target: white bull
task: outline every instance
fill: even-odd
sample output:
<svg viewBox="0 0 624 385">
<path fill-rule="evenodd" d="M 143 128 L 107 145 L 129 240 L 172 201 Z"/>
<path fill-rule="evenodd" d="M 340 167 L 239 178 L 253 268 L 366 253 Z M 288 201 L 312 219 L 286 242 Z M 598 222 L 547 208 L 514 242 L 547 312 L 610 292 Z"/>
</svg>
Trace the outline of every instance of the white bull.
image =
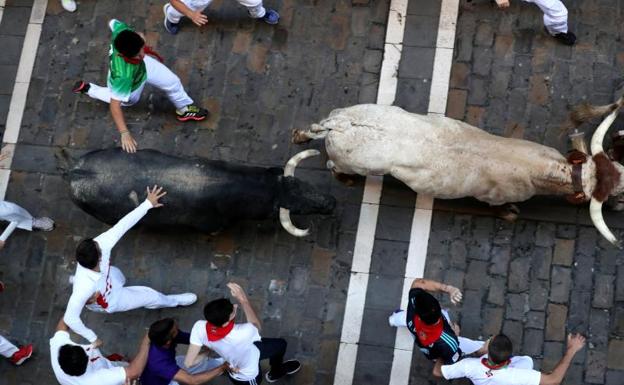
<svg viewBox="0 0 624 385">
<path fill-rule="evenodd" d="M 293 141 L 299 144 L 314 139 L 325 138 L 325 146 L 329 158 L 328 166 L 333 172 L 341 174 L 378 175 L 389 174 L 402 181 L 415 191 L 445 199 L 472 197 L 492 205 L 524 201 L 535 195 L 571 195 L 575 193 L 572 178 L 572 164 L 556 149 L 525 140 L 496 136 L 463 122 L 440 116 L 427 116 L 410 113 L 398 107 L 368 104 L 333 110 L 327 118 L 305 130 L 294 130 Z M 596 156 L 606 158 L 602 148 L 602 139 L 616 116 L 621 105 L 621 101 L 610 106 L 610 114 L 595 132 L 590 149 L 595 158 L 589 158 L 582 166 L 581 180 L 583 192 L 591 204 L 590 211 L 593 222 L 602 235 L 615 245 L 620 244 L 602 219 L 601 206 L 606 197 L 596 198 L 594 193 L 603 174 L 610 179 L 607 196 L 624 193 L 624 178 L 620 179 L 619 174 L 624 173 L 624 167 L 616 162 L 606 161 L 607 173 L 602 172 L 596 162 Z"/>
</svg>

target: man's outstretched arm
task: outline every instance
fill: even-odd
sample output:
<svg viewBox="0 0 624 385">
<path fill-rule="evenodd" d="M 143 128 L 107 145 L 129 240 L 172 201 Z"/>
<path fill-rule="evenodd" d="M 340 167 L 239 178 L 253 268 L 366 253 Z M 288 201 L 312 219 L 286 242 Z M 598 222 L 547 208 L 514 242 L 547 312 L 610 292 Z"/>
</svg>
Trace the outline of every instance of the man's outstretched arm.
<svg viewBox="0 0 624 385">
<path fill-rule="evenodd" d="M 121 137 L 122 149 L 127 152 L 132 153 L 136 152 L 137 147 L 137 143 L 132 136 L 126 124 L 123 112 L 121 106 L 121 101 L 113 99 L 111 99 L 109 108 L 110 108 L 111 115 L 114 122 Z"/>
<path fill-rule="evenodd" d="M 151 208 L 164 206 L 158 200 L 167 194 L 163 189 L 163 188 L 156 185 L 151 189 L 147 186 L 147 197 L 145 201 L 125 216 L 110 229 L 96 238 L 94 239 L 98 244 L 102 252 L 102 259 L 100 262 L 100 267 L 101 271 L 105 271 L 110 262 L 108 259 L 109 253 L 104 252 L 105 249 L 111 250 L 125 233 L 133 227 L 139 221 L 144 217 Z"/>
<path fill-rule="evenodd" d="M 562 381 L 568 369 L 575 354 L 583 348 L 585 343 L 585 338 L 579 334 L 574 335 L 570 334 L 567 339 L 567 349 L 564 355 L 550 374 L 541 373 L 540 385 L 559 385 Z"/>
<path fill-rule="evenodd" d="M 421 278 L 416 278 L 413 282 L 411 286 L 412 289 L 419 288 L 431 292 L 444 292 L 448 293 L 452 303 L 456 304 L 462 301 L 463 296 L 460 290 L 454 286 L 441 283 L 433 280 Z"/>
</svg>

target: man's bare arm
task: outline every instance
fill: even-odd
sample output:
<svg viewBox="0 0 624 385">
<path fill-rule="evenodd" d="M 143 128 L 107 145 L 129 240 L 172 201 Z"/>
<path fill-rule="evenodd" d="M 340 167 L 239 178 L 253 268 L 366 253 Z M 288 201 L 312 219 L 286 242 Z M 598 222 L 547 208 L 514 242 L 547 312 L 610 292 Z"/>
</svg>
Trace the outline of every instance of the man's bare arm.
<svg viewBox="0 0 624 385">
<path fill-rule="evenodd" d="M 192 20 L 197 26 L 201 26 L 207 23 L 208 20 L 206 15 L 205 15 L 200 11 L 194 11 L 187 6 L 180 0 L 171 0 L 170 3 L 174 8 L 185 16 Z"/>
<path fill-rule="evenodd" d="M 142 373 L 145 367 L 147 361 L 149 349 L 150 341 L 147 335 L 143 337 L 143 338 L 139 346 L 139 349 L 134 359 L 131 361 L 129 366 L 125 368 L 126 374 L 126 380 L 133 380 L 138 378 Z"/>
<path fill-rule="evenodd" d="M 117 129 L 121 136 L 122 149 L 127 152 L 132 153 L 136 152 L 137 144 L 129 131 L 125 121 L 124 115 L 121 106 L 121 101 L 115 99 L 111 99 L 110 104 L 110 112 Z"/>
<path fill-rule="evenodd" d="M 240 304 L 246 317 L 247 321 L 253 324 L 260 332 L 261 328 L 261 323 L 255 311 L 251 305 L 247 296 L 241 286 L 235 283 L 231 282 L 227 284 L 227 285 L 230 290 L 232 295 Z"/>
<path fill-rule="evenodd" d="M 181 369 L 177 372 L 173 379 L 178 382 L 189 385 L 199 385 L 207 382 L 222 374 L 228 368 L 228 364 L 225 363 L 211 370 L 204 372 L 192 375 Z"/>
<path fill-rule="evenodd" d="M 559 385 L 562 381 L 576 353 L 584 347 L 585 342 L 585 338 L 579 334 L 574 335 L 570 334 L 567 340 L 567 349 L 564 355 L 550 374 L 541 373 L 540 385 Z"/>
<path fill-rule="evenodd" d="M 433 280 L 421 278 L 416 278 L 413 282 L 411 286 L 412 289 L 419 288 L 431 292 L 445 292 L 449 294 L 452 303 L 456 304 L 462 301 L 463 296 L 460 290 L 454 286 L 441 283 Z"/>
</svg>

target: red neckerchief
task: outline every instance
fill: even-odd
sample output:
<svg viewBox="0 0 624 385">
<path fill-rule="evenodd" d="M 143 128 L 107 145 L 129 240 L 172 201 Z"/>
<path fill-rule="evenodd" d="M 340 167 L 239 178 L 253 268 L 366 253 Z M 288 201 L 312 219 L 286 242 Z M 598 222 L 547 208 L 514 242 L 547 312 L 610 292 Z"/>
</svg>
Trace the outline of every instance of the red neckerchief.
<svg viewBox="0 0 624 385">
<path fill-rule="evenodd" d="M 143 49 L 145 54 L 149 55 L 154 57 L 162 63 L 164 61 L 162 57 L 154 50 L 149 46 L 145 45 Z M 129 58 L 120 53 L 117 54 L 126 62 L 130 64 L 137 65 L 141 63 L 143 59 L 135 58 Z"/>
<path fill-rule="evenodd" d="M 415 315 L 413 319 L 416 333 L 418 338 L 422 345 L 427 346 L 432 344 L 439 339 L 443 331 L 444 323 L 441 317 L 435 324 L 431 325 L 425 323 L 421 320 L 419 316 Z"/>
<path fill-rule="evenodd" d="M 482 365 L 486 366 L 488 369 L 493 370 L 497 370 L 505 367 L 510 364 L 511 360 L 507 360 L 500 364 L 496 364 L 492 363 L 489 359 L 484 357 L 481 360 Z"/>
<path fill-rule="evenodd" d="M 234 326 L 234 322 L 232 319 L 226 326 L 220 327 L 213 325 L 209 322 L 206 323 L 206 328 L 207 336 L 209 341 L 217 341 L 223 338 L 229 334 L 232 330 Z"/>
</svg>

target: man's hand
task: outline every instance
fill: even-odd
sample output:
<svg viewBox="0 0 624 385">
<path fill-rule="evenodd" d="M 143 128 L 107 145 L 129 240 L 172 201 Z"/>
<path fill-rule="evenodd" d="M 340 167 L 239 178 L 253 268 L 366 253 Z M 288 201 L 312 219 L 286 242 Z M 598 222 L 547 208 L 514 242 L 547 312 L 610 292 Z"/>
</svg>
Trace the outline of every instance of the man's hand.
<svg viewBox="0 0 624 385">
<path fill-rule="evenodd" d="M 104 344 L 102 340 L 98 338 L 92 344 L 91 342 L 91 347 L 95 349 L 97 349 L 101 347 Z"/>
<path fill-rule="evenodd" d="M 451 285 L 445 285 L 445 290 L 449 295 L 451 302 L 456 305 L 460 303 L 461 302 L 463 298 L 463 294 L 462 293 L 458 288 Z"/>
<path fill-rule="evenodd" d="M 154 185 L 151 191 L 148 185 L 147 190 L 147 197 L 146 199 L 150 201 L 150 202 L 154 208 L 162 207 L 164 205 L 161 203 L 159 203 L 159 199 L 166 195 L 167 194 L 164 190 L 163 192 L 163 187 L 159 187 L 156 185 Z"/>
<path fill-rule="evenodd" d="M 245 292 L 240 285 L 237 284 L 233 282 L 231 282 L 227 284 L 227 286 L 231 292 L 232 297 L 236 299 L 238 302 L 243 303 L 248 302 L 248 300 L 247 296 Z"/>
<path fill-rule="evenodd" d="M 135 153 L 137 149 L 137 143 L 134 139 L 129 131 L 124 131 L 126 132 L 121 133 L 121 139 L 122 149 L 127 152 L 130 153 Z"/>
<path fill-rule="evenodd" d="M 583 348 L 586 340 L 585 337 L 579 334 L 569 334 L 567 340 L 567 350 L 575 354 Z"/>
<path fill-rule="evenodd" d="M 205 15 L 200 11 L 196 11 L 191 14 L 190 18 L 193 22 L 195 24 L 198 26 L 202 26 L 206 24 L 208 21 L 207 16 Z"/>
<path fill-rule="evenodd" d="M 507 8 L 511 5 L 510 4 L 509 0 L 496 0 L 496 1 L 498 8 L 502 9 Z"/>
</svg>

